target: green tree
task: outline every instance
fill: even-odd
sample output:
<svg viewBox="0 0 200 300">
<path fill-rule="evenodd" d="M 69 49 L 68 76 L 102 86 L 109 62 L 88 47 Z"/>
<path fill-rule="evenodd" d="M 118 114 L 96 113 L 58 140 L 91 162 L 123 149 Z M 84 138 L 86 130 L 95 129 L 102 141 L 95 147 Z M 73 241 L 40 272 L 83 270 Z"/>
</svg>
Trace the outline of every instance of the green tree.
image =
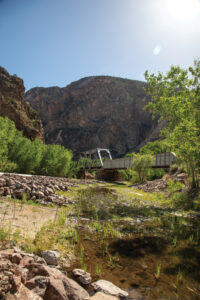
<svg viewBox="0 0 200 300">
<path fill-rule="evenodd" d="M 155 159 L 154 156 L 150 155 L 151 154 L 146 154 L 142 155 L 138 153 L 133 155 L 133 165 L 132 169 L 136 172 L 138 176 L 139 182 L 144 182 L 147 178 L 149 174 L 150 167 L 151 167 Z"/>
<path fill-rule="evenodd" d="M 45 175 L 56 176 L 66 176 L 70 168 L 70 166 L 72 158 L 72 153 L 66 149 L 62 146 L 58 145 L 46 145 L 45 149 L 43 153 L 43 157 L 41 163 L 40 170 L 41 168 L 41 174 Z"/>
<path fill-rule="evenodd" d="M 13 122 L 7 118 L 1 117 L 0 118 L 0 171 L 8 172 L 10 171 L 14 171 L 17 167 L 17 165 L 9 160 L 8 157 L 8 146 L 14 139 L 16 135 L 16 131 L 17 131 Z"/>
<path fill-rule="evenodd" d="M 178 66 L 172 66 L 168 73 L 165 75 L 159 72 L 157 76 L 153 74 L 149 75 L 148 71 L 145 72 L 145 77 L 148 83 L 146 91 L 151 96 L 151 100 L 145 108 L 150 111 L 154 117 L 159 115 L 161 120 L 165 119 L 168 121 L 166 126 L 161 133 L 166 139 L 166 141 L 170 147 L 177 155 L 181 161 L 185 163 L 189 175 L 191 175 L 193 187 L 198 187 L 198 181 L 199 165 L 200 159 L 199 155 L 200 141 L 200 60 L 194 61 L 194 66 L 187 69 L 183 69 Z"/>
<path fill-rule="evenodd" d="M 62 146 L 58 145 L 47 145 L 43 144 L 40 140 L 36 139 L 33 142 L 23 136 L 21 132 L 16 129 L 15 125 L 12 121 L 7 118 L 0 117 L 0 171 L 9 172 L 15 171 L 23 173 L 34 174 L 39 174 L 55 176 L 67 176 L 69 173 L 72 157 L 72 153 L 66 149 Z"/>
<path fill-rule="evenodd" d="M 169 152 L 171 151 L 170 146 L 165 139 L 160 141 L 158 140 L 153 142 L 148 142 L 146 145 L 141 148 L 140 149 L 140 154 L 158 154 L 162 153 Z"/>
</svg>

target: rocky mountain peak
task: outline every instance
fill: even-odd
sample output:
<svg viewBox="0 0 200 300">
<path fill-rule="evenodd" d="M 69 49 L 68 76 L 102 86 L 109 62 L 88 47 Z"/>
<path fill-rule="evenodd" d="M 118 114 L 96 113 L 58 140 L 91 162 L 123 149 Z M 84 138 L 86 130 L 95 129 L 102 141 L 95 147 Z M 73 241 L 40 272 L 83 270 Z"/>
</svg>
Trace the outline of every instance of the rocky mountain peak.
<svg viewBox="0 0 200 300">
<path fill-rule="evenodd" d="M 119 157 L 124 155 L 128 152 L 134 151 L 150 134 L 153 129 L 157 126 L 157 122 L 153 121 L 149 113 L 143 110 L 148 101 L 148 97 L 145 93 L 144 88 L 146 84 L 144 82 L 107 76 L 93 76 L 81 79 L 63 88 L 56 87 L 44 88 L 39 87 L 29 90 L 25 95 L 26 99 L 34 109 L 38 111 L 44 127 L 45 135 L 45 141 L 48 143 L 58 143 L 63 145 L 70 149 L 76 154 L 86 150 L 98 147 L 105 147 L 111 149 L 113 157 Z"/>
<path fill-rule="evenodd" d="M 16 75 L 11 75 L 2 67 L 0 67 L 0 116 L 7 117 L 13 121 L 14 121 L 16 126 L 18 130 L 23 131 L 24 136 L 33 139 L 38 138 L 43 140 L 43 131 L 42 124 L 38 116 L 37 112 L 32 109 L 29 104 L 25 101 L 24 96 L 25 90 L 23 80 Z"/>
</svg>

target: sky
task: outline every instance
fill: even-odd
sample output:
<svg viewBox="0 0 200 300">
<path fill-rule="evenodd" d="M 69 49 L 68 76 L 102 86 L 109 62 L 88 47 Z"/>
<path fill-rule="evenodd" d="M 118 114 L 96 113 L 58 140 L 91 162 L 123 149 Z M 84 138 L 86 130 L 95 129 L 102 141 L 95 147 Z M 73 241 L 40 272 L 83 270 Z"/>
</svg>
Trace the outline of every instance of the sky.
<svg viewBox="0 0 200 300">
<path fill-rule="evenodd" d="M 11 74 L 16 74 L 24 80 L 26 90 L 38 86 L 58 86 L 62 87 L 83 77 L 98 75 L 107 75 L 139 80 L 144 80 L 144 73 L 147 69 L 150 73 L 167 72 L 171 65 L 179 65 L 184 68 L 193 64 L 194 59 L 200 58 L 200 0 L 0 0 L 0 65 L 6 69 Z"/>
</svg>

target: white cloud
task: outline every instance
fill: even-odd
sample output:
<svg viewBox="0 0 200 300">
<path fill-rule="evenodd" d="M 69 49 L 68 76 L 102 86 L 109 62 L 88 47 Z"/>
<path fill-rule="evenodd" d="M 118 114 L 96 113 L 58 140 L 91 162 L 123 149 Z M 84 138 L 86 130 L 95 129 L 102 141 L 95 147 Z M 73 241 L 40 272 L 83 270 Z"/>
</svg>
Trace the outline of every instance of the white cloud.
<svg viewBox="0 0 200 300">
<path fill-rule="evenodd" d="M 153 49 L 153 53 L 156 57 L 160 52 L 161 50 L 161 46 L 160 45 L 155 45 L 157 46 Z"/>
</svg>

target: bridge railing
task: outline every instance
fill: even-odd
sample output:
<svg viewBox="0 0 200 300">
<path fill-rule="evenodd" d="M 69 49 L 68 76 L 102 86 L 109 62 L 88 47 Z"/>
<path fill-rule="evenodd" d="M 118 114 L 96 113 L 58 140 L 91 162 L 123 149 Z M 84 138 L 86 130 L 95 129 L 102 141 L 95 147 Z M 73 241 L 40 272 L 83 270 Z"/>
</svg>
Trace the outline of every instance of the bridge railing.
<svg viewBox="0 0 200 300">
<path fill-rule="evenodd" d="M 134 163 L 134 161 L 133 157 L 124 157 L 126 158 L 112 159 L 114 160 L 108 159 L 103 160 L 103 167 L 100 160 L 98 159 L 90 160 L 92 159 L 85 159 L 85 161 L 82 168 L 85 169 L 100 169 L 98 168 L 107 169 L 126 169 L 132 167 Z M 172 152 L 168 152 L 170 153 L 166 153 L 158 154 L 154 155 L 155 159 L 152 168 L 169 168 L 172 163 L 176 161 L 176 155 Z"/>
</svg>

